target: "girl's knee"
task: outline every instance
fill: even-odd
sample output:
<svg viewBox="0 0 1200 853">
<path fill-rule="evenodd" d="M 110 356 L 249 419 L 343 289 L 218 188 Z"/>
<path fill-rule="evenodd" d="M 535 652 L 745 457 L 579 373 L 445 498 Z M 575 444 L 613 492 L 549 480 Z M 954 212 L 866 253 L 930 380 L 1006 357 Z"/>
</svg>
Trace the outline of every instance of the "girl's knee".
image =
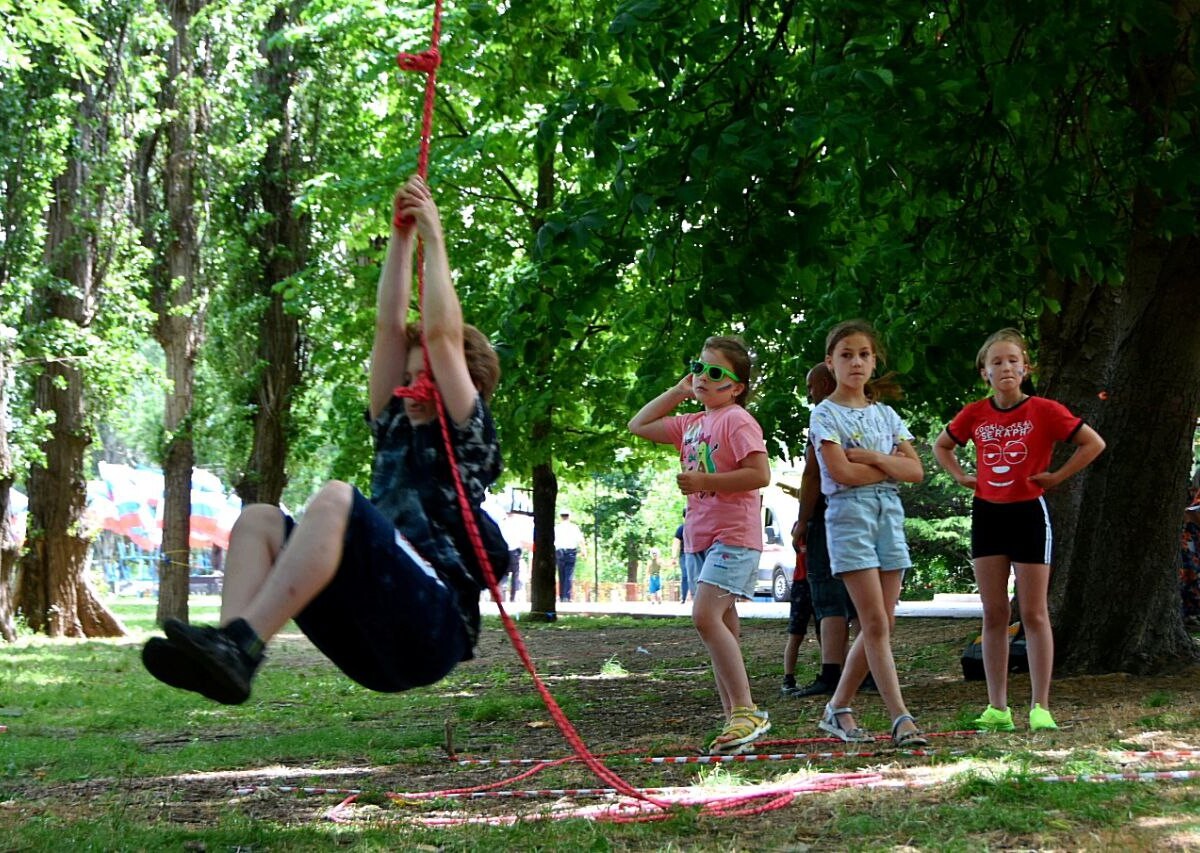
<svg viewBox="0 0 1200 853">
<path fill-rule="evenodd" d="M 692 615 L 695 628 L 702 637 L 711 636 L 718 631 L 726 633 L 732 633 L 731 625 L 726 621 L 725 608 L 720 606 L 715 602 L 710 601 L 701 603 L 694 607 Z"/>
<path fill-rule="evenodd" d="M 863 618 L 860 613 L 859 622 L 859 632 L 864 637 L 864 642 L 874 644 L 880 642 L 886 643 L 890 642 L 891 626 L 895 619 L 884 614 L 879 614 Z"/>
<path fill-rule="evenodd" d="M 1022 626 L 1027 634 L 1035 634 L 1043 632 L 1047 632 L 1051 630 L 1051 624 L 1047 613 L 1034 611 L 1029 613 L 1022 613 Z"/>
<path fill-rule="evenodd" d="M 1006 598 L 1002 603 L 992 604 L 985 604 L 983 608 L 983 619 L 985 626 L 1008 625 L 1012 614 L 1011 607 Z"/>
</svg>

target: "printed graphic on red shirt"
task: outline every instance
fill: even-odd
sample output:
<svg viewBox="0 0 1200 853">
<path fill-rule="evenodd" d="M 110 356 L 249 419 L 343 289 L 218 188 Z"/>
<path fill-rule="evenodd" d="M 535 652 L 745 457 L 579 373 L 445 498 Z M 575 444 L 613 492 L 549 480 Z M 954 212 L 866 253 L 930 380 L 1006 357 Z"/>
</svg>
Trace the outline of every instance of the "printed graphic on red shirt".
<svg viewBox="0 0 1200 853">
<path fill-rule="evenodd" d="M 1005 425 L 993 424 L 982 424 L 977 428 L 974 438 L 979 449 L 980 475 L 988 478 L 987 485 L 1001 489 L 1013 486 L 1018 477 L 1026 477 L 1038 472 L 1023 473 L 1022 465 L 1029 459 L 1029 449 L 1026 439 L 1033 433 L 1034 427 L 1031 421 L 1024 420 L 1017 423 Z"/>
<path fill-rule="evenodd" d="M 967 405 L 947 427 L 949 433 L 960 445 L 973 440 L 976 450 L 976 495 L 986 500 L 1003 503 L 1034 499 L 1041 496 L 1044 490 L 1029 478 L 1048 469 L 1054 444 L 1071 438 L 1083 423 L 1062 404 L 1043 398 L 1029 397 L 1011 409 L 1000 410 L 990 398 Z"/>
</svg>

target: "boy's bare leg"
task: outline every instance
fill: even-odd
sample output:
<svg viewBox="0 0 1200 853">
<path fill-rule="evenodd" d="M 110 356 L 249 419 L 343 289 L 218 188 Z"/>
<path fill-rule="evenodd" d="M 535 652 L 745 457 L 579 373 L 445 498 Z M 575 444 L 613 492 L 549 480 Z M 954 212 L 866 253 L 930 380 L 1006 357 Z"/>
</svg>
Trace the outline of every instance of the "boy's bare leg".
<svg viewBox="0 0 1200 853">
<path fill-rule="evenodd" d="M 258 582 L 258 589 L 235 609 L 233 600 L 222 606 L 222 625 L 243 617 L 265 643 L 310 602 L 332 581 L 341 559 L 344 537 L 353 500 L 353 490 L 348 484 L 335 481 L 324 485 L 310 501 L 303 517 L 265 575 L 261 573 L 261 558 L 270 552 L 270 539 L 255 546 L 253 537 L 247 551 L 248 582 L 244 587 L 238 586 L 235 594 L 242 596 Z M 234 564 L 231 541 L 230 570 L 239 572 L 243 567 Z"/>
<path fill-rule="evenodd" d="M 227 624 L 243 612 L 263 585 L 283 546 L 285 529 L 283 514 L 277 507 L 267 504 L 255 504 L 244 508 L 233 527 L 225 563 L 225 574 L 222 590 L 220 625 Z"/>
</svg>

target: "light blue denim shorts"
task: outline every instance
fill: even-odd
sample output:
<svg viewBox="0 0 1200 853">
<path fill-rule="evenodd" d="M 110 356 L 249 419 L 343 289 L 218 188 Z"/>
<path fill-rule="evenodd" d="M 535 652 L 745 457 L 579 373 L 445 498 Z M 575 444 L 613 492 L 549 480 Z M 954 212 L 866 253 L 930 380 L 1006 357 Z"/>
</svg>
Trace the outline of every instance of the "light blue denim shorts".
<svg viewBox="0 0 1200 853">
<path fill-rule="evenodd" d="M 762 552 L 742 546 L 728 546 L 717 541 L 708 550 L 687 555 L 696 563 L 701 564 L 698 577 L 699 582 L 708 583 L 747 599 L 753 599 L 756 576 Z"/>
<path fill-rule="evenodd" d="M 902 570 L 912 567 L 904 532 L 904 511 L 897 489 L 893 486 L 860 486 L 829 497 L 825 520 L 831 570 L 834 575 L 874 568 L 885 571 Z"/>
</svg>

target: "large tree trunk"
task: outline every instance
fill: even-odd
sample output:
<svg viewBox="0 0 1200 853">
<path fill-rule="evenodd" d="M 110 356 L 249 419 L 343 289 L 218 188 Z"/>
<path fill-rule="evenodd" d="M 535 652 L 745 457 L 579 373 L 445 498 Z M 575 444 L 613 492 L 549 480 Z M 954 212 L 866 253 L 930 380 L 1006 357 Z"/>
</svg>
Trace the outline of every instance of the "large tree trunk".
<svg viewBox="0 0 1200 853">
<path fill-rule="evenodd" d="M 1180 527 L 1200 399 L 1200 241 L 1192 234 L 1171 238 L 1160 235 L 1160 216 L 1174 200 L 1141 186 L 1130 198 L 1129 245 L 1123 286 L 1112 287 L 1081 282 L 1062 284 L 1064 313 L 1043 318 L 1042 348 L 1054 358 L 1044 377 L 1047 395 L 1068 403 L 1093 424 L 1109 444 L 1104 456 L 1049 500 L 1058 523 L 1057 570 L 1052 582 L 1051 601 L 1059 664 L 1065 672 L 1156 672 L 1198 660 L 1197 648 L 1183 628 L 1177 579 Z M 1161 56 L 1140 56 L 1127 72 L 1130 103 L 1143 119 L 1142 151 L 1151 153 L 1178 96 L 1194 97 L 1195 70 L 1187 66 L 1191 51 L 1180 50 Z M 1177 5 L 1182 43 L 1188 45 L 1197 2 Z"/>
<path fill-rule="evenodd" d="M 1182 501 L 1192 460 L 1191 445 L 1200 406 L 1200 314 L 1194 304 L 1200 289 L 1200 244 L 1193 238 L 1168 243 L 1142 237 L 1132 251 L 1126 283 L 1121 287 L 1091 286 L 1091 299 L 1072 299 L 1094 321 L 1068 316 L 1048 320 L 1042 344 L 1061 356 L 1045 376 L 1046 395 L 1066 402 L 1104 436 L 1109 445 L 1099 461 L 1049 497 L 1056 528 L 1056 569 L 1052 584 L 1052 614 L 1062 672 L 1154 672 L 1197 660 L 1197 649 L 1183 628 L 1177 578 Z"/>
<path fill-rule="evenodd" d="M 199 251 L 195 209 L 194 170 L 197 122 L 194 96 L 189 91 L 194 74 L 194 50 L 189 32 L 191 21 L 203 4 L 203 0 L 166 0 L 174 36 L 168 52 L 166 89 L 172 116 L 166 130 L 168 149 L 163 176 L 168 235 L 164 245 L 166 276 L 155 284 L 156 336 L 164 351 L 169 385 L 165 407 L 164 428 L 167 438 L 164 465 L 164 517 L 157 618 L 160 623 L 169 617 L 187 620 L 190 565 L 191 478 L 195 457 L 191 420 L 194 395 L 195 362 L 202 333 L 204 305 L 198 279 Z"/>
<path fill-rule="evenodd" d="M 7 423 L 8 402 L 6 382 L 0 380 L 0 637 L 9 642 L 15 641 L 16 636 L 12 597 L 17 551 L 9 525 L 11 490 L 14 480 L 14 472 L 8 438 Z M 8 364 L 6 344 L 0 340 L 0 378 L 8 375 Z"/>
<path fill-rule="evenodd" d="M 48 359 L 35 385 L 35 410 L 54 413 L 49 437 L 42 445 L 46 464 L 32 466 L 29 479 L 29 531 L 14 605 L 34 630 L 54 636 L 87 637 L 124 635 L 124 627 L 99 601 L 85 578 L 89 542 L 80 535 L 85 498 L 84 453 L 92 439 L 85 411 L 82 360 L 65 353 Z M 89 194 L 90 164 L 104 144 L 95 90 L 80 82 L 82 97 L 66 168 L 54 181 L 53 201 L 49 210 L 45 254 L 51 282 L 38 287 L 31 304 L 36 321 L 64 324 L 80 331 L 93 321 L 97 296 L 96 232 L 79 228 L 79 220 L 99 219 L 98 201 Z"/>
<path fill-rule="evenodd" d="M 268 305 L 258 340 L 259 371 L 255 399 L 253 443 L 249 462 L 236 490 L 244 503 L 260 502 L 278 504 L 287 482 L 286 465 L 290 442 L 289 420 L 292 398 L 303 372 L 303 350 L 298 318 L 287 311 L 281 284 L 307 264 L 307 220 L 297 215 L 296 199 L 297 193 L 292 147 L 294 123 L 290 106 L 295 70 L 289 41 L 278 36 L 294 23 L 295 12 L 291 4 L 277 6 L 259 48 L 268 64 L 257 76 L 268 106 L 265 120 L 274 123 L 279 130 L 268 142 L 261 170 L 259 192 L 266 221 L 257 237 L 261 273 L 256 288 Z"/>
</svg>

